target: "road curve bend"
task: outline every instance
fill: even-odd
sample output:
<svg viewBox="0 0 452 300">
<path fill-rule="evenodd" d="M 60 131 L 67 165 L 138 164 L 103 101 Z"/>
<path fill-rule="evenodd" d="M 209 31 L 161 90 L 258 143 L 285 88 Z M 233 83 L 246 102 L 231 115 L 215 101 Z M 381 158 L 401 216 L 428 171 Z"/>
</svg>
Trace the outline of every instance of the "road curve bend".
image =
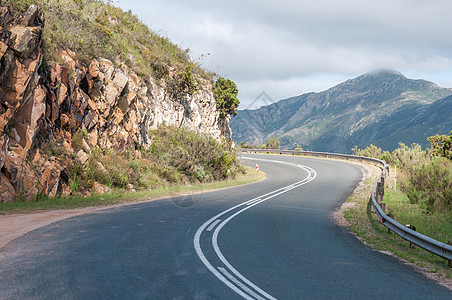
<svg viewBox="0 0 452 300">
<path fill-rule="evenodd" d="M 332 215 L 358 184 L 363 174 L 359 165 L 344 162 L 309 158 L 246 154 L 244 163 L 254 167 L 256 163 L 269 176 L 265 181 L 238 187 L 113 208 L 60 221 L 33 231 L 11 242 L 0 250 L 0 299 L 305 299 L 384 298 L 437 299 L 452 299 L 452 291 L 437 284 L 396 259 L 373 250 L 361 243 L 348 232 L 335 224 Z"/>
</svg>

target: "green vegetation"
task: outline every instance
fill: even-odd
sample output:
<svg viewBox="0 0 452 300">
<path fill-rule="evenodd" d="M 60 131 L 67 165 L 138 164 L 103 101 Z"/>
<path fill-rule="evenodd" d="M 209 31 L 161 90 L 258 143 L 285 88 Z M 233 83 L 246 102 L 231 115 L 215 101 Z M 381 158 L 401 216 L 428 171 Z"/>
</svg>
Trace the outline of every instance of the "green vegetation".
<svg viewBox="0 0 452 300">
<path fill-rule="evenodd" d="M 441 135 L 436 135 L 428 138 L 429 143 L 430 142 L 432 150 L 434 154 L 434 155 L 444 157 L 449 159 L 452 160 L 452 132 L 451 130 L 450 135 L 451 136 Z"/>
<path fill-rule="evenodd" d="M 430 149 L 422 150 L 420 145 L 414 144 L 409 147 L 401 143 L 398 148 L 391 153 L 372 145 L 362 150 L 354 148 L 353 152 L 358 155 L 376 157 L 387 161 L 392 167 L 390 173 L 395 175 L 395 166 L 397 169 L 397 191 L 394 191 L 394 175 L 390 175 L 385 182 L 385 193 L 383 201 L 386 206 L 386 213 L 393 215 L 395 220 L 402 224 L 409 224 L 414 226 L 418 232 L 442 242 L 450 242 L 452 238 L 452 159 L 447 159 L 450 149 L 450 137 L 438 135 L 428 138 L 431 144 Z M 373 186 L 371 181 L 363 195 L 355 195 L 348 201 L 353 203 L 353 207 L 347 210 L 344 214 L 349 222 L 352 230 L 363 240 L 379 250 L 389 251 L 404 259 L 428 270 L 428 272 L 435 273 L 444 278 L 452 278 L 452 269 L 448 268 L 445 260 L 418 247 L 408 248 L 408 243 L 396 234 L 389 234 L 386 228 L 379 224 L 379 220 L 371 211 L 371 204 L 366 198 L 365 194 L 369 195 Z M 377 170 L 373 177 L 373 185 L 377 174 Z"/>
<path fill-rule="evenodd" d="M 295 143 L 294 144 L 294 150 L 297 151 L 305 151 L 303 149 L 299 144 Z"/>
<path fill-rule="evenodd" d="M 193 197 L 201 197 L 200 193 L 211 190 L 235 186 L 254 182 L 265 179 L 266 174 L 262 172 L 257 173 L 253 168 L 248 167 L 244 167 L 244 171 L 240 173 L 233 179 L 228 179 L 220 181 L 198 184 L 194 185 L 180 184 L 168 186 L 161 186 L 152 190 L 146 190 L 133 193 L 127 193 L 123 190 L 117 190 L 101 195 L 96 194 L 86 197 L 78 195 L 66 197 L 59 197 L 53 198 L 45 197 L 41 197 L 35 201 L 29 202 L 19 201 L 0 204 L 0 215 L 19 213 L 30 213 L 39 211 L 43 211 L 59 209 L 67 209 L 98 206 L 103 206 L 124 203 L 143 201 L 147 201 L 160 198 L 187 194 Z"/>
<path fill-rule="evenodd" d="M 386 151 L 382 152 L 380 148 L 372 145 L 363 150 L 357 149 L 356 147 L 352 150 L 356 155 L 360 155 L 380 158 L 393 165 L 397 166 L 398 170 L 398 185 L 401 191 L 405 193 L 412 204 L 416 204 L 427 214 L 441 213 L 447 215 L 452 215 L 452 160 L 444 157 L 448 155 L 447 147 L 450 143 L 449 137 L 440 137 L 437 136 L 428 138 L 432 144 L 431 148 L 423 151 L 420 145 L 414 144 L 409 147 L 400 142 L 398 148 L 391 153 Z"/>
<path fill-rule="evenodd" d="M 216 101 L 216 106 L 220 113 L 220 118 L 225 118 L 228 114 L 233 116 L 237 115 L 237 110 L 240 103 L 237 97 L 238 93 L 238 89 L 235 83 L 232 80 L 221 77 L 216 80 L 213 93 L 214 97 Z"/>
<path fill-rule="evenodd" d="M 350 226 L 351 231 L 357 235 L 359 239 L 379 251 L 390 252 L 407 261 L 425 269 L 428 272 L 443 278 L 452 279 L 452 269 L 447 267 L 447 261 L 418 247 L 410 248 L 409 243 L 401 237 L 394 233 L 389 233 L 386 227 L 381 224 L 377 216 L 373 212 L 369 196 L 374 186 L 380 172 L 380 169 L 376 167 L 368 167 L 372 169 L 370 176 L 361 187 L 357 189 L 344 205 L 344 215 Z M 441 241 L 446 241 L 450 239 L 452 232 L 452 225 L 450 221 L 450 216 L 442 215 L 428 215 L 415 204 L 411 204 L 407 197 L 401 192 L 395 192 L 391 191 L 392 186 L 389 180 L 386 181 L 389 186 L 385 192 L 385 201 L 388 210 L 394 215 L 396 220 L 402 224 L 411 224 L 415 226 L 417 231 Z"/>
<path fill-rule="evenodd" d="M 404 224 L 411 224 L 416 227 L 416 231 L 440 241 L 447 242 L 452 239 L 452 228 L 451 215 L 440 213 L 426 214 L 425 211 L 416 204 L 411 203 L 407 195 L 399 191 L 394 191 L 391 189 L 386 189 L 384 201 L 389 210 L 388 212 L 394 215 L 399 223 Z"/>
<path fill-rule="evenodd" d="M 173 79 L 170 83 L 172 87 L 172 93 L 175 98 L 179 98 L 180 96 L 187 95 L 192 95 L 199 89 L 199 85 L 192 72 L 192 64 L 190 64 L 185 67 L 183 71 L 179 72 Z"/>
<path fill-rule="evenodd" d="M 43 36 L 44 67 L 48 61 L 56 61 L 62 63 L 58 52 L 67 48 L 74 52 L 77 59 L 86 65 L 94 58 L 102 57 L 117 63 L 124 62 L 132 70 L 141 75 L 153 74 L 158 79 L 168 80 L 172 71 L 181 72 L 189 65 L 195 73 L 209 80 L 213 79 L 212 74 L 208 74 L 199 65 L 192 62 L 188 54 L 189 50 L 182 50 L 166 38 L 152 31 L 129 11 L 125 12 L 113 5 L 114 1 L 86 0 L 2 0 L 1 4 L 9 6 L 18 11 L 23 12 L 32 4 L 36 4 L 45 11 L 45 26 Z"/>
<path fill-rule="evenodd" d="M 73 192 L 80 193 L 91 190 L 96 182 L 114 189 L 132 188 L 136 190 L 154 189 L 159 187 L 187 183 L 203 183 L 233 178 L 244 171 L 237 161 L 234 153 L 228 152 L 225 145 L 221 144 L 211 137 L 201 135 L 183 128 L 161 126 L 156 130 L 152 132 L 152 147 L 148 149 L 141 149 L 139 159 L 129 151 L 118 152 L 112 149 L 106 150 L 97 149 L 91 152 L 89 159 L 83 166 L 78 159 L 71 159 L 68 169 L 69 185 Z M 78 139 L 83 139 L 83 133 L 81 130 L 75 135 L 77 144 L 83 144 Z"/>
<path fill-rule="evenodd" d="M 280 140 L 279 142 L 278 138 L 275 137 L 273 138 L 268 139 L 267 143 L 266 144 L 266 149 L 279 149 L 280 147 Z"/>
</svg>

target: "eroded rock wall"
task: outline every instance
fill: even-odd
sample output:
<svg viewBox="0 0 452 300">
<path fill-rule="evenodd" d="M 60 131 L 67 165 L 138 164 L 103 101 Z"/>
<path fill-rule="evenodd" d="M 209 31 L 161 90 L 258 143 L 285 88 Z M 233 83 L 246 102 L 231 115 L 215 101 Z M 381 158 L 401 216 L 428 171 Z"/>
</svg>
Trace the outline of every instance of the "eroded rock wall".
<svg viewBox="0 0 452 300">
<path fill-rule="evenodd" d="M 76 60 L 76 54 L 67 49 L 60 53 L 63 64 L 49 63 L 46 70 L 38 72 L 42 59 L 42 33 L 44 29 L 44 13 L 33 4 L 24 15 L 15 15 L 5 7 L 0 7 L 0 184 L 0 201 L 5 202 L 12 201 L 18 197 L 33 199 L 39 194 L 52 196 L 70 194 L 66 171 L 67 155 L 75 155 L 83 164 L 93 148 L 125 150 L 151 146 L 150 131 L 163 124 L 182 126 L 232 144 L 229 120 L 220 120 L 212 92 L 212 83 L 201 79 L 201 88 L 192 96 L 181 96 L 176 99 L 166 92 L 165 83 L 159 83 L 151 76 L 144 78 L 137 75 L 122 64 L 99 58 L 84 66 Z M 79 129 L 88 134 L 82 146 L 74 150 L 72 138 Z M 61 148 L 61 156 L 54 152 L 44 151 L 42 147 L 55 144 Z"/>
</svg>

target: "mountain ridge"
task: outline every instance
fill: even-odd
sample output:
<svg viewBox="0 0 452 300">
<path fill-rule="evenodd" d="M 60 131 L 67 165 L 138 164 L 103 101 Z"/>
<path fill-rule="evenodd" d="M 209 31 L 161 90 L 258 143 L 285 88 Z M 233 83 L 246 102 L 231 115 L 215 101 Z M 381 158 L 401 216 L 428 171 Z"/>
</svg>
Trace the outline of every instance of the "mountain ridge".
<svg viewBox="0 0 452 300">
<path fill-rule="evenodd" d="M 423 112 L 427 113 L 429 107 L 437 101 L 452 95 L 452 89 L 442 88 L 432 82 L 421 79 L 410 79 L 395 70 L 377 70 L 362 75 L 339 84 L 321 92 L 312 92 L 285 99 L 264 107 L 254 110 L 240 110 L 237 117 L 231 121 L 231 127 L 233 134 L 233 138 L 237 143 L 244 142 L 255 144 L 260 144 L 270 137 L 278 137 L 284 147 L 293 148 L 295 142 L 306 149 L 341 152 L 349 153 L 354 146 L 364 147 L 370 143 L 381 141 L 380 146 L 388 150 L 396 148 L 399 142 L 427 144 L 423 134 L 417 133 L 408 139 L 397 141 L 390 139 L 385 139 L 382 134 L 395 137 L 398 130 L 384 120 L 391 119 L 412 124 L 410 117 L 420 118 Z M 434 118 L 427 118 L 427 127 L 437 128 Z M 451 127 L 447 121 L 442 127 Z M 444 105 L 449 105 L 447 100 Z"/>
</svg>

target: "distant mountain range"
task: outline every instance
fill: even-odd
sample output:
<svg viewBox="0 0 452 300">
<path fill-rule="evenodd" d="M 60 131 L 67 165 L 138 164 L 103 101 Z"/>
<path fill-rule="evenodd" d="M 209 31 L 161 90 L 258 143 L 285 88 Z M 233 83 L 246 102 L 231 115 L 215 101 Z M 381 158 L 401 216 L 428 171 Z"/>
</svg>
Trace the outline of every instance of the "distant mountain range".
<svg viewBox="0 0 452 300">
<path fill-rule="evenodd" d="M 397 72 L 384 70 L 368 73 L 347 81 L 325 91 L 317 93 L 309 93 L 283 100 L 255 110 L 240 110 L 230 123 L 233 134 L 233 138 L 236 143 L 245 142 L 249 144 L 259 145 L 266 142 L 268 138 L 278 137 L 283 147 L 292 149 L 296 143 L 308 150 L 348 153 L 356 146 L 363 148 L 370 144 L 376 145 L 385 150 L 393 151 L 401 141 L 406 144 L 418 143 L 425 147 L 429 144 L 425 138 L 437 134 L 449 134 L 452 129 L 452 89 L 442 88 L 430 81 L 409 79 Z"/>
</svg>

